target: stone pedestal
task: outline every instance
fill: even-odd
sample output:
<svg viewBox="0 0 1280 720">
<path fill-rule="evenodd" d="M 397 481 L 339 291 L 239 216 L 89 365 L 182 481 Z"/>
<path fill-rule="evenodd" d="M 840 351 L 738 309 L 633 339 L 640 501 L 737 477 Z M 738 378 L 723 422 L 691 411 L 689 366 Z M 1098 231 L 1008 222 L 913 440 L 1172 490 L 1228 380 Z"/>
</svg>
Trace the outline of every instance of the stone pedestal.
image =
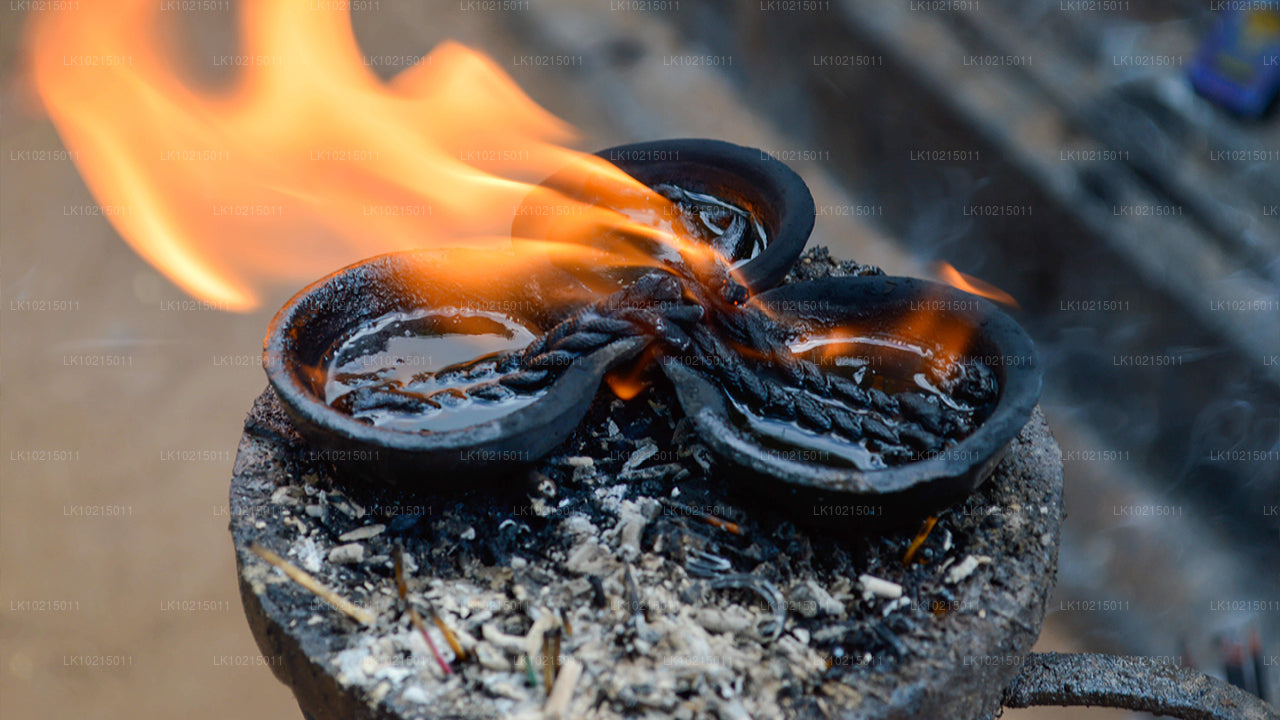
<svg viewBox="0 0 1280 720">
<path fill-rule="evenodd" d="M 601 717 L 745 711 L 753 715 L 832 716 L 855 718 L 991 718 L 1038 635 L 1055 577 L 1062 507 L 1062 457 L 1038 408 L 991 478 L 967 502 L 943 513 L 929 540 L 926 561 L 906 568 L 900 554 L 912 533 L 849 542 L 865 550 L 872 574 L 902 585 L 907 603 L 866 594 L 856 578 L 812 578 L 838 605 L 830 616 L 796 601 L 802 574 L 775 582 L 790 600 L 783 632 L 773 641 L 742 629 L 707 630 L 705 605 L 680 606 L 698 583 L 655 550 L 652 536 L 643 536 L 642 548 L 610 548 L 621 530 L 596 517 L 599 577 L 579 602 L 559 600 L 562 587 L 589 586 L 579 577 L 529 599 L 521 596 L 529 577 L 552 577 L 583 558 L 508 558 L 506 567 L 472 563 L 474 576 L 461 579 L 509 598 L 524 611 L 545 602 L 573 621 L 562 652 L 586 665 L 568 710 L 571 717 L 591 710 Z M 473 658 L 446 678 L 407 623 L 389 569 L 390 537 L 407 525 L 403 515 L 377 516 L 341 494 L 319 494 L 331 486 L 319 461 L 292 429 L 271 389 L 258 398 L 246 422 L 230 489 L 231 527 L 245 612 L 261 650 L 311 720 L 480 716 L 539 710 L 546 697 L 539 666 L 536 686 L 527 685 L 520 657 L 482 626 L 502 624 L 502 609 L 485 622 L 474 621 L 483 611 L 462 611 L 440 594 L 460 580 L 436 581 L 425 558 L 409 589 L 422 593 L 473 648 Z M 678 635 L 707 637 L 712 645 L 756 653 L 746 670 L 734 670 L 736 660 L 707 658 L 707 668 L 678 668 L 684 692 L 671 708 L 645 705 L 672 701 L 661 690 L 671 663 L 655 672 L 652 689 L 639 680 L 627 687 L 626 667 L 681 640 Z M 377 616 L 376 624 L 363 628 L 268 566 L 248 549 L 252 541 L 277 552 Z M 632 566 L 643 579 L 670 572 L 669 580 L 642 580 L 635 589 L 647 610 L 636 634 L 610 634 L 608 609 L 627 592 L 621 580 Z M 448 536 L 453 505 L 443 501 L 428 508 L 434 543 L 459 542 L 458 547 L 501 543 L 499 527 L 472 527 Z M 385 529 L 336 556 L 329 554 L 351 527 L 376 525 Z M 892 636 L 893 653 L 858 657 L 858 637 Z M 775 683 L 779 706 L 756 707 L 752 688 Z M 726 617 L 754 611 L 746 600 L 712 608 Z M 741 689 L 715 690 L 715 678 L 741 678 Z M 829 640 L 844 629 L 839 653 L 833 654 Z M 539 518 L 550 533 L 560 517 Z M 711 679 L 704 697 L 695 678 Z M 804 538 L 822 549 L 831 539 Z M 680 630 L 693 617 L 703 624 Z M 637 620 L 618 614 L 620 626 Z M 782 523 L 787 533 L 807 533 Z"/>
</svg>

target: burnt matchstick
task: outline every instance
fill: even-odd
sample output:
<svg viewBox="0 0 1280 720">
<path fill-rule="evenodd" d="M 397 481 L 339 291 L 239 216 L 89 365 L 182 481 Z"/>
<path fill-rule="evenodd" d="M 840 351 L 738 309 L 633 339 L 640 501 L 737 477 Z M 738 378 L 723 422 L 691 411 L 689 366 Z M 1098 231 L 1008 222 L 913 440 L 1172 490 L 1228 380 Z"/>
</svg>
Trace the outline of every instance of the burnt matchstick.
<svg viewBox="0 0 1280 720">
<path fill-rule="evenodd" d="M 562 665 L 561 656 L 562 630 L 559 626 L 550 631 L 551 640 L 552 658 L 554 674 L 558 676 Z"/>
<path fill-rule="evenodd" d="M 461 645 L 456 636 L 445 622 L 442 617 L 433 610 L 431 616 L 433 622 L 441 632 L 453 652 L 459 661 L 465 661 L 468 655 L 465 649 Z"/>
<path fill-rule="evenodd" d="M 554 669 L 551 655 L 552 651 L 550 633 L 545 633 L 542 639 L 541 656 L 544 685 L 545 691 L 550 695 L 554 680 Z"/>
<path fill-rule="evenodd" d="M 377 619 L 374 614 L 355 605 L 321 583 L 309 574 L 256 542 L 251 542 L 248 549 L 264 561 L 280 570 L 293 581 L 322 599 L 335 608 L 363 625 L 373 625 Z"/>
<path fill-rule="evenodd" d="M 1266 670 L 1259 631 L 1255 627 L 1250 630 L 1250 653 L 1254 671 L 1255 694 L 1264 701 L 1268 699 L 1268 691 Z"/>
<path fill-rule="evenodd" d="M 439 651 L 431 638 L 421 617 L 413 606 L 409 603 L 407 595 L 407 587 L 404 579 L 403 560 L 403 549 L 397 544 L 394 555 L 394 570 L 395 580 L 399 597 L 406 607 L 412 624 L 419 632 L 424 639 L 438 664 L 445 675 L 453 675 L 452 667 Z"/>
<path fill-rule="evenodd" d="M 902 562 L 904 566 L 910 566 L 916 555 L 927 539 L 932 531 L 938 520 L 937 516 L 929 516 L 924 522 L 920 530 L 910 544 L 904 555 Z"/>
<path fill-rule="evenodd" d="M 736 535 L 745 535 L 746 531 L 738 524 L 715 516 L 693 507 L 665 498 L 660 498 L 661 503 L 676 512 L 694 517 L 712 526 Z"/>
<path fill-rule="evenodd" d="M 428 602 L 431 619 L 441 633 L 459 661 L 465 661 L 469 655 L 461 645 L 455 634 L 440 615 L 436 612 L 433 606 Z M 398 592 L 403 600 L 407 598 L 407 588 L 404 583 L 402 557 L 403 550 L 401 546 L 397 545 L 396 565 L 397 569 L 396 579 Z"/>
<path fill-rule="evenodd" d="M 1224 674 L 1227 683 L 1248 691 L 1245 679 L 1244 658 L 1244 648 L 1234 637 L 1223 637 L 1218 640 L 1220 654 L 1223 660 Z"/>
<path fill-rule="evenodd" d="M 530 656 L 526 654 L 524 657 L 524 662 L 526 674 L 526 684 L 531 687 L 535 687 L 537 684 L 537 677 L 533 667 L 533 662 Z"/>
</svg>

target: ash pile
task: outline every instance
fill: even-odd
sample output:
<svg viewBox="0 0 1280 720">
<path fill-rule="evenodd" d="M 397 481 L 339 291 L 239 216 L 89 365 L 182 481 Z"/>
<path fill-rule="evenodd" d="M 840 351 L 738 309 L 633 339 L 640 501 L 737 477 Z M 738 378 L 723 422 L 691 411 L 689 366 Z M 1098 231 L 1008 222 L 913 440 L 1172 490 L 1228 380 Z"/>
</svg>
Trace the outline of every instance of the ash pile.
<svg viewBox="0 0 1280 720">
<path fill-rule="evenodd" d="M 469 477 L 454 478 L 455 494 L 412 498 L 346 487 L 332 476 L 323 453 L 310 450 L 294 432 L 270 389 L 260 398 L 247 422 L 232 488 L 232 522 L 246 612 L 262 650 L 310 717 L 525 717 L 891 717 L 941 698 L 959 714 L 988 715 L 998 703 L 999 685 L 1017 671 L 991 659 L 1025 653 L 1036 639 L 1054 577 L 1061 515 L 1061 458 L 1038 410 L 989 481 L 964 502 L 930 521 L 866 533 L 884 520 L 873 504 L 813 507 L 829 527 L 839 517 L 849 533 L 812 529 L 804 518 L 778 511 L 760 491 L 750 492 L 701 445 L 655 370 L 648 389 L 626 402 L 602 392 L 574 436 L 506 487 L 470 487 Z M 359 624 L 254 555 L 254 544 L 270 549 L 366 614 Z M 818 247 L 802 256 L 788 280 L 879 272 L 850 262 L 837 262 Z M 399 560 L 405 595 L 396 587 Z"/>
</svg>

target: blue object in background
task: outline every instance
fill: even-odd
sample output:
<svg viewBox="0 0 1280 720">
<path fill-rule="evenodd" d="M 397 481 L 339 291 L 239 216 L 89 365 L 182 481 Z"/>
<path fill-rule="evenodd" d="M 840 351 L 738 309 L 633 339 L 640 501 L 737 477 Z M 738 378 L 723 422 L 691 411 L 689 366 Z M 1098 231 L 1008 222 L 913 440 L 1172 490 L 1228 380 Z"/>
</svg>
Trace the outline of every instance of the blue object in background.
<svg viewBox="0 0 1280 720">
<path fill-rule="evenodd" d="M 1253 9 L 1244 11 L 1230 11 L 1224 14 L 1203 45 L 1190 71 L 1190 79 L 1197 92 L 1229 110 L 1249 118 L 1259 118 L 1280 91 L 1280 9 Z"/>
</svg>

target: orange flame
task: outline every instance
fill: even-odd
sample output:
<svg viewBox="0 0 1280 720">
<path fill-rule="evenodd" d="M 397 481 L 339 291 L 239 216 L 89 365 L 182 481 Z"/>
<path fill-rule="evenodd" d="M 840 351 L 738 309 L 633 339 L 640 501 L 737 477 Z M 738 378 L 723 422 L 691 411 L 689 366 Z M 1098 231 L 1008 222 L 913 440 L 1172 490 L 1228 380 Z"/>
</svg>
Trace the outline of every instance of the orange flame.
<svg viewBox="0 0 1280 720">
<path fill-rule="evenodd" d="M 899 327 L 905 336 L 927 340 L 932 357 L 931 361 L 936 369 L 944 372 L 965 356 L 977 330 L 964 323 L 949 321 L 946 311 L 952 302 L 936 298 L 926 298 L 916 303 L 915 309 L 902 318 Z M 960 272 L 948 263 L 938 263 L 937 273 L 941 280 L 957 289 L 1017 308 L 1018 304 L 1012 296 L 992 284 Z"/>
<path fill-rule="evenodd" d="M 646 389 L 649 384 L 645 375 L 656 359 L 659 353 L 656 347 L 651 345 L 643 352 L 641 356 L 624 366 L 614 369 L 605 375 L 605 382 L 616 397 L 625 401 L 633 399 Z"/>
<path fill-rule="evenodd" d="M 946 262 L 942 262 L 937 265 L 936 269 L 939 279 L 956 288 L 969 293 L 983 297 L 1016 309 L 1021 308 L 1016 300 L 1009 294 L 994 285 L 975 277 L 962 273 Z"/>
<path fill-rule="evenodd" d="M 910 303 L 902 314 L 891 322 L 861 321 L 825 330 L 820 336 L 807 338 L 793 345 L 793 351 L 809 353 L 812 358 L 824 364 L 830 364 L 845 356 L 859 356 L 873 367 L 884 366 L 894 367 L 901 362 L 903 350 L 921 354 L 939 375 L 945 375 L 968 354 L 975 336 L 976 328 L 965 322 L 957 322 L 950 316 L 952 310 L 968 309 L 972 304 L 968 301 L 958 303 L 940 293 L 926 293 L 923 297 Z M 950 286 L 1017 308 L 1017 303 L 1009 294 L 986 282 L 961 273 L 949 264 L 939 263 L 937 273 Z M 883 381 L 893 374 L 876 371 Z"/>
<path fill-rule="evenodd" d="M 75 3 L 73 9 L 32 14 L 25 45 L 35 88 L 87 184 L 123 239 L 185 291 L 211 304 L 239 311 L 254 309 L 268 284 L 311 280 L 357 260 L 384 252 L 439 245 L 508 243 L 513 214 L 532 194 L 568 232 L 556 237 L 571 242 L 589 241 L 607 228 L 689 248 L 664 228 L 635 221 L 615 210 L 583 203 L 530 184 L 559 171 L 607 190 L 605 205 L 663 211 L 670 203 L 603 160 L 565 148 L 573 130 L 533 102 L 488 57 L 448 41 L 388 83 L 377 78 L 364 63 L 345 9 L 318 9 L 310 0 L 256 0 L 239 5 L 242 54 L 234 57 L 239 73 L 228 89 L 201 88 L 180 74 L 180 56 L 156 0 L 118 0 L 110 3 Z M 627 262 L 656 262 L 632 256 Z"/>
</svg>

